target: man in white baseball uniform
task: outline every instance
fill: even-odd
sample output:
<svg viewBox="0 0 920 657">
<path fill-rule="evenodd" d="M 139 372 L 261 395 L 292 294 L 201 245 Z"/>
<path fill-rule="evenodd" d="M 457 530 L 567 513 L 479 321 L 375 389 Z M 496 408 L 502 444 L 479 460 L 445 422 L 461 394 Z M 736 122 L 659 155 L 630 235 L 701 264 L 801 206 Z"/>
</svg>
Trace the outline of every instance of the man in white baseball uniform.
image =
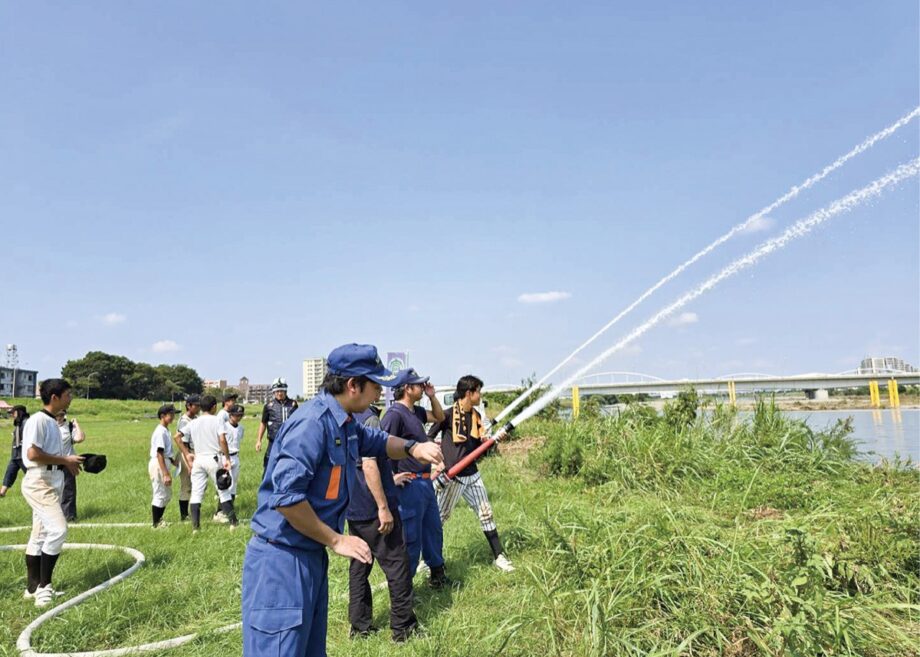
<svg viewBox="0 0 920 657">
<path fill-rule="evenodd" d="M 186 412 L 180 417 L 174 439 L 176 446 L 179 450 L 179 465 L 176 473 L 180 483 L 179 497 L 180 521 L 185 521 L 189 514 L 189 502 L 191 495 L 191 471 L 194 460 L 194 447 L 188 435 L 181 432 L 200 414 L 200 398 L 196 393 L 188 396 L 185 402 Z"/>
<path fill-rule="evenodd" d="M 61 411 L 67 409 L 72 399 L 71 385 L 63 379 L 48 379 L 41 383 L 40 388 L 43 410 L 28 419 L 23 431 L 23 462 L 27 469 L 21 490 L 33 513 L 32 532 L 26 549 L 27 587 L 24 597 L 34 598 L 36 607 L 44 607 L 51 603 L 55 594 L 52 584 L 52 574 L 67 535 L 67 523 L 60 505 L 65 469 L 76 476 L 81 469 L 82 455 L 64 455 L 60 431 L 55 416 Z"/>
<path fill-rule="evenodd" d="M 232 498 L 229 489 L 223 490 L 217 487 L 217 474 L 219 469 L 223 468 L 230 471 L 232 466 L 226 437 L 227 425 L 219 420 L 214 413 L 217 403 L 216 397 L 205 395 L 200 400 L 203 413 L 178 432 L 181 437 L 188 437 L 194 444 L 195 454 L 191 473 L 192 489 L 190 501 L 190 508 L 193 530 L 198 532 L 200 525 L 201 505 L 210 479 L 218 491 L 220 509 L 229 520 L 232 528 L 239 525 L 234 509 Z"/>
<path fill-rule="evenodd" d="M 68 420 L 66 410 L 58 412 L 56 419 L 62 440 L 63 455 L 75 455 L 76 453 L 74 445 L 85 441 L 85 434 L 75 418 Z M 65 469 L 64 474 L 64 486 L 61 499 L 61 505 L 67 522 L 75 522 L 77 518 L 77 490 L 76 477 L 72 475 Z"/>
<path fill-rule="evenodd" d="M 162 520 L 166 507 L 172 496 L 172 472 L 177 461 L 174 457 L 173 447 L 169 427 L 177 412 L 173 404 L 165 404 L 158 409 L 159 423 L 152 433 L 149 454 L 148 472 L 151 480 L 152 488 L 152 498 L 151 507 L 153 528 L 166 525 Z"/>
<path fill-rule="evenodd" d="M 231 494 L 231 498 L 235 503 L 238 487 L 238 479 L 240 467 L 239 453 L 244 434 L 244 428 L 241 422 L 244 414 L 244 407 L 235 403 L 229 410 L 229 419 L 227 429 L 227 440 L 231 464 L 231 472 L 232 482 L 229 490 Z"/>
</svg>

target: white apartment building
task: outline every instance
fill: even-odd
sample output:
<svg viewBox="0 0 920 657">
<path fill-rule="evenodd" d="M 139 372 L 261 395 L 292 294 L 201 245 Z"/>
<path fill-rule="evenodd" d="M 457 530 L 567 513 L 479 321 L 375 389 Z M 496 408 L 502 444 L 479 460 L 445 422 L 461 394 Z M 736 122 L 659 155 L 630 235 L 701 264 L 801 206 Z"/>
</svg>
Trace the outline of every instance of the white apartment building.
<svg viewBox="0 0 920 657">
<path fill-rule="evenodd" d="M 303 361 L 303 391 L 304 399 L 310 399 L 316 395 L 327 372 L 327 361 L 323 356 L 318 358 L 308 358 Z"/>
</svg>

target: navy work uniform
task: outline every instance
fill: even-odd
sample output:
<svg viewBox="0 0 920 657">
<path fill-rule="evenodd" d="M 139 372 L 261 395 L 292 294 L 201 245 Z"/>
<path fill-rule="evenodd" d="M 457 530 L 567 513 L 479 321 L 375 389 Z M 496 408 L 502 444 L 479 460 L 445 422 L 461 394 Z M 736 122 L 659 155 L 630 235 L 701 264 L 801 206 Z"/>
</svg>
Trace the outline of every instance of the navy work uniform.
<svg viewBox="0 0 920 657">
<path fill-rule="evenodd" d="M 362 457 L 386 456 L 387 434 L 381 430 L 361 425 L 353 420 L 332 395 L 323 391 L 299 409 L 286 421 L 275 438 L 266 476 L 259 489 L 257 510 L 250 523 L 255 535 L 248 544 L 244 563 L 242 587 L 243 653 L 245 657 L 287 657 L 324 656 L 327 630 L 328 595 L 328 557 L 323 545 L 307 537 L 291 526 L 277 508 L 292 506 L 306 500 L 320 519 L 336 531 L 342 533 L 350 492 L 357 482 L 357 465 Z"/>
<path fill-rule="evenodd" d="M 267 431 L 268 444 L 263 459 L 263 472 L 267 467 L 273 443 L 285 422 L 291 417 L 298 407 L 298 403 L 290 397 L 286 397 L 282 402 L 276 399 L 271 399 L 264 405 L 262 414 L 261 421 L 266 427 Z"/>
<path fill-rule="evenodd" d="M 395 463 L 396 472 L 409 472 L 413 477 L 399 489 L 399 510 L 404 526 L 410 573 L 414 575 L 421 555 L 433 573 L 444 568 L 443 547 L 443 532 L 437 500 L 431 480 L 431 466 L 420 462 L 410 456 Z M 419 405 L 410 410 L 404 403 L 396 402 L 390 406 L 381 421 L 381 428 L 389 434 L 422 443 L 429 441 L 423 424 L 427 421 L 427 411 Z"/>
</svg>

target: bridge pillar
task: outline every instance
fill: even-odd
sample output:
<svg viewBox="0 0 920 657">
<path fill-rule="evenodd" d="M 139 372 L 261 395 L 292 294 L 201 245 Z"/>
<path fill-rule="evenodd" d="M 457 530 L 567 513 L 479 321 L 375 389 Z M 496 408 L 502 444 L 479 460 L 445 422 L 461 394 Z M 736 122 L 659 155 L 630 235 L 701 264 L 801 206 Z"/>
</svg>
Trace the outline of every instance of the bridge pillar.
<svg viewBox="0 0 920 657">
<path fill-rule="evenodd" d="M 823 401 L 827 401 L 829 398 L 829 394 L 827 389 L 807 389 L 804 391 L 808 400 Z"/>
</svg>

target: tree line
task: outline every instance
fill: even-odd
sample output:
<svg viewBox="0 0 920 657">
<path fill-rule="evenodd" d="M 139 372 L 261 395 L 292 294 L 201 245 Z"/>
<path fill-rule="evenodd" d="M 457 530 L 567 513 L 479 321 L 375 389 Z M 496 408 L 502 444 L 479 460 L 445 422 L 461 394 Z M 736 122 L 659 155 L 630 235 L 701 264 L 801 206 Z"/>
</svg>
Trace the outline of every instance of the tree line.
<svg viewBox="0 0 920 657">
<path fill-rule="evenodd" d="M 100 351 L 90 351 L 82 358 L 68 361 L 62 369 L 62 375 L 74 386 L 75 396 L 100 398 L 152 400 L 177 399 L 189 394 L 200 394 L 203 390 L 203 381 L 195 369 L 183 364 L 153 366 L 147 363 L 133 361 L 126 357 L 108 354 Z"/>
</svg>

